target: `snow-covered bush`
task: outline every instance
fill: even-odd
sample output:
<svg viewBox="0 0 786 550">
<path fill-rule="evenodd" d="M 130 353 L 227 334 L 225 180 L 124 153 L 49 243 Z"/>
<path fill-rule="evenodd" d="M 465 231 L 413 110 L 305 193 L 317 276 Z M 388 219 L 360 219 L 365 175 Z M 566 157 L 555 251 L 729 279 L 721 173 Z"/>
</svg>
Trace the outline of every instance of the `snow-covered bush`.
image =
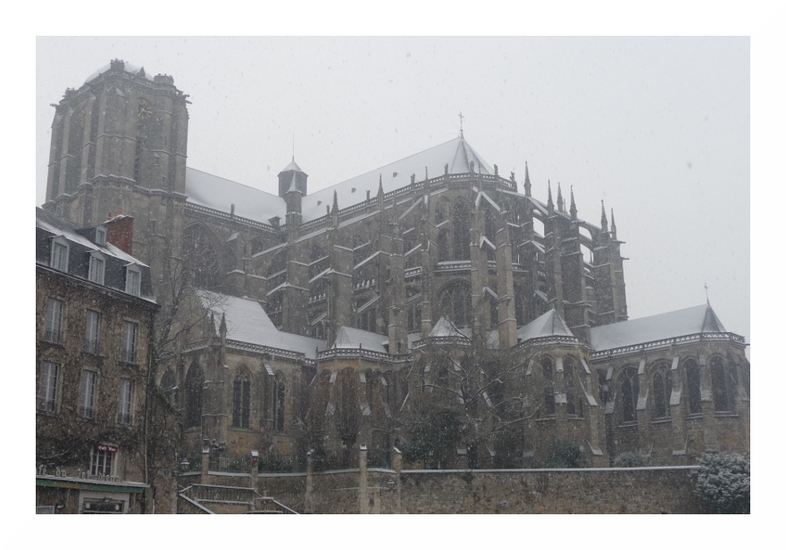
<svg viewBox="0 0 786 550">
<path fill-rule="evenodd" d="M 750 463 L 748 457 L 735 454 L 714 453 L 703 455 L 699 463 L 699 469 L 691 473 L 698 497 L 706 504 L 711 513 L 750 513 Z"/>
<path fill-rule="evenodd" d="M 624 452 L 615 457 L 612 464 L 615 467 L 621 467 L 625 468 L 630 467 L 644 467 L 652 465 L 652 461 L 649 455 L 635 452 Z"/>
<path fill-rule="evenodd" d="M 589 466 L 588 460 L 584 453 L 583 448 L 576 441 L 557 441 L 554 446 L 544 465 L 546 468 L 585 468 Z"/>
</svg>

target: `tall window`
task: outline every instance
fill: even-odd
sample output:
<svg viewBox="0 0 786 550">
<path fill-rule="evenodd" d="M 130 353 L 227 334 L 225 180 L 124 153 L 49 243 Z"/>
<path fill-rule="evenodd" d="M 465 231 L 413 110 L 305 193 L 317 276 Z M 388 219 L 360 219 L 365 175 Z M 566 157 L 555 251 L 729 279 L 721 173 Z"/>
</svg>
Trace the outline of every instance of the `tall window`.
<svg viewBox="0 0 786 550">
<path fill-rule="evenodd" d="M 712 386 L 714 406 L 716 412 L 730 412 L 734 410 L 733 403 L 732 381 L 729 371 L 725 367 L 720 357 L 714 357 L 711 361 L 710 365 L 711 369 Z"/>
<path fill-rule="evenodd" d="M 574 373 L 574 363 L 572 358 L 568 357 L 564 359 L 563 369 L 564 367 L 564 377 L 567 406 L 567 414 L 572 415 L 577 414 Z"/>
<path fill-rule="evenodd" d="M 438 260 L 439 262 L 451 260 L 450 259 L 448 244 L 448 234 L 447 230 L 442 229 L 438 234 L 437 241 L 437 247 Z"/>
<path fill-rule="evenodd" d="M 125 292 L 139 297 L 141 290 L 141 274 L 138 267 L 132 264 L 126 267 L 126 281 Z"/>
<path fill-rule="evenodd" d="M 69 246 L 64 242 L 60 242 L 57 240 L 53 240 L 52 243 L 50 265 L 54 269 L 65 272 L 69 271 L 68 270 Z"/>
<path fill-rule="evenodd" d="M 691 414 L 702 413 L 701 396 L 701 375 L 699 365 L 693 360 L 687 360 L 686 365 L 688 396 L 689 410 Z"/>
<path fill-rule="evenodd" d="M 100 313 L 92 310 L 86 310 L 86 326 L 84 351 L 88 353 L 95 354 L 98 352 L 98 348 L 100 331 Z"/>
<path fill-rule="evenodd" d="M 122 353 L 121 357 L 123 362 L 136 363 L 137 340 L 138 334 L 138 324 L 130 321 L 124 321 L 123 325 L 122 340 Z"/>
<path fill-rule="evenodd" d="M 99 475 L 110 476 L 114 474 L 113 466 L 115 462 L 114 458 L 117 452 L 117 447 L 113 445 L 106 445 L 102 444 L 97 446 L 92 450 L 91 457 L 91 462 L 90 471 L 91 475 Z"/>
<path fill-rule="evenodd" d="M 105 261 L 102 255 L 98 253 L 91 253 L 90 260 L 88 278 L 91 282 L 103 285 L 104 283 Z"/>
<path fill-rule="evenodd" d="M 274 423 L 274 430 L 279 433 L 283 433 L 285 426 L 285 399 L 286 389 L 284 381 L 280 376 L 276 376 L 274 388 L 274 401 L 273 405 Z"/>
<path fill-rule="evenodd" d="M 233 385 L 233 409 L 232 426 L 237 427 L 248 428 L 250 416 L 250 381 L 248 373 L 242 372 L 236 376 Z"/>
<path fill-rule="evenodd" d="M 547 357 L 542 360 L 541 365 L 544 381 L 544 413 L 547 415 L 554 415 L 556 411 L 554 389 L 553 381 L 554 377 L 553 366 L 551 359 Z"/>
<path fill-rule="evenodd" d="M 58 344 L 62 343 L 63 339 L 62 328 L 62 322 L 64 307 L 64 302 L 56 299 L 50 298 L 47 304 L 45 322 L 45 332 L 44 339 L 48 342 Z"/>
<path fill-rule="evenodd" d="M 130 425 L 131 423 L 133 411 L 133 381 L 129 379 L 121 379 L 119 388 L 118 409 L 118 424 L 125 425 Z"/>
<path fill-rule="evenodd" d="M 57 388 L 59 371 L 59 365 L 55 363 L 44 361 L 40 370 L 38 394 L 38 409 L 47 412 L 54 412 L 56 405 Z"/>
<path fill-rule="evenodd" d="M 622 416 L 623 422 L 633 422 L 637 420 L 636 408 L 638 396 L 638 377 L 636 368 L 631 367 L 625 369 L 620 376 L 620 382 L 622 398 Z"/>
<path fill-rule="evenodd" d="M 94 418 L 95 412 L 96 389 L 97 375 L 96 371 L 87 370 L 83 370 L 81 375 L 80 396 L 78 411 L 79 416 L 89 419 Z"/>
<path fill-rule="evenodd" d="M 441 315 L 446 316 L 457 326 L 470 326 L 472 321 L 472 312 L 471 285 L 466 281 L 454 281 L 445 287 L 440 296 L 440 303 Z"/>
<path fill-rule="evenodd" d="M 672 389 L 671 371 L 668 365 L 663 365 L 656 368 L 653 377 L 654 418 L 665 418 L 670 416 L 670 405 L 669 405 Z"/>
<path fill-rule="evenodd" d="M 453 216 L 454 252 L 454 260 L 470 260 L 470 216 L 469 207 L 464 201 L 458 201 L 454 207 Z"/>
<path fill-rule="evenodd" d="M 186 428 L 201 427 L 202 407 L 203 375 L 201 368 L 195 363 L 190 367 L 186 376 L 186 381 L 185 385 L 186 391 L 186 407 L 185 424 Z"/>
</svg>

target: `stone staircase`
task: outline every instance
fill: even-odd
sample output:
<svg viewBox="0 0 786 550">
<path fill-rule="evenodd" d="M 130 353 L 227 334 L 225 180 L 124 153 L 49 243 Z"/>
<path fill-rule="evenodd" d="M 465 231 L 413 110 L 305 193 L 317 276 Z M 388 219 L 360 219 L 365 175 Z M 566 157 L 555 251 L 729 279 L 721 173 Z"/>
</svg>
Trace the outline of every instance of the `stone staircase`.
<svg viewBox="0 0 786 550">
<path fill-rule="evenodd" d="M 178 495 L 177 513 L 188 514 L 241 514 L 245 513 L 258 514 L 297 514 L 297 512 L 276 501 L 273 497 L 261 496 L 255 489 L 244 487 L 193 484 L 180 491 Z"/>
</svg>

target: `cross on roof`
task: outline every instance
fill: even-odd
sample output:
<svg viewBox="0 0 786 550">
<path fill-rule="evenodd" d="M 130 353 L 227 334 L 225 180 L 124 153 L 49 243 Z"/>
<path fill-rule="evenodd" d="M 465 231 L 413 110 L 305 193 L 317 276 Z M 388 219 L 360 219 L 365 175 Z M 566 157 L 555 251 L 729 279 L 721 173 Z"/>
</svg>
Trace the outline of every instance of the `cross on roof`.
<svg viewBox="0 0 786 550">
<path fill-rule="evenodd" d="M 463 119 L 464 117 L 462 113 L 460 112 L 458 116 L 459 116 L 460 120 L 460 136 L 463 137 Z"/>
</svg>

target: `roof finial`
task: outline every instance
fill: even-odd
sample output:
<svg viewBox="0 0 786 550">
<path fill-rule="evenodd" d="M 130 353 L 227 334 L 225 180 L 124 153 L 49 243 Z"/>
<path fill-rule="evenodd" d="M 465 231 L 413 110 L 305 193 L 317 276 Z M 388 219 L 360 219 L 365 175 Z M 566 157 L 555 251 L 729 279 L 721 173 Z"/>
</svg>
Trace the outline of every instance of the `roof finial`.
<svg viewBox="0 0 786 550">
<path fill-rule="evenodd" d="M 531 185 L 529 177 L 528 168 L 527 162 L 525 160 L 525 182 L 524 180 L 525 193 L 526 197 L 531 195 Z"/>
<path fill-rule="evenodd" d="M 577 210 L 574 197 L 573 191 L 573 187 L 571 184 L 570 191 L 570 198 L 571 202 L 570 209 L 570 214 L 572 219 L 575 220 L 577 219 Z"/>
<path fill-rule="evenodd" d="M 708 305 L 710 304 L 708 294 L 708 286 L 706 282 L 704 284 L 706 299 Z"/>
<path fill-rule="evenodd" d="M 559 211 L 564 212 L 564 202 L 563 197 L 561 191 L 561 183 L 558 182 L 557 204 L 557 207 Z"/>
<path fill-rule="evenodd" d="M 613 207 L 611 210 L 611 229 L 612 235 L 616 240 L 616 236 L 617 230 L 616 232 L 616 227 Z"/>
<path fill-rule="evenodd" d="M 551 187 L 550 182 L 550 180 L 548 180 L 548 197 L 547 206 L 549 210 L 549 212 L 553 212 L 554 203 L 553 203 Z"/>
<path fill-rule="evenodd" d="M 463 119 L 464 117 L 462 113 L 460 112 L 458 116 L 459 116 L 460 120 L 460 137 L 463 138 Z"/>
<path fill-rule="evenodd" d="M 605 205 L 603 199 L 602 202 L 602 210 L 601 223 L 601 227 L 602 231 L 607 232 L 608 230 L 608 224 L 606 215 L 605 210 Z"/>
</svg>

